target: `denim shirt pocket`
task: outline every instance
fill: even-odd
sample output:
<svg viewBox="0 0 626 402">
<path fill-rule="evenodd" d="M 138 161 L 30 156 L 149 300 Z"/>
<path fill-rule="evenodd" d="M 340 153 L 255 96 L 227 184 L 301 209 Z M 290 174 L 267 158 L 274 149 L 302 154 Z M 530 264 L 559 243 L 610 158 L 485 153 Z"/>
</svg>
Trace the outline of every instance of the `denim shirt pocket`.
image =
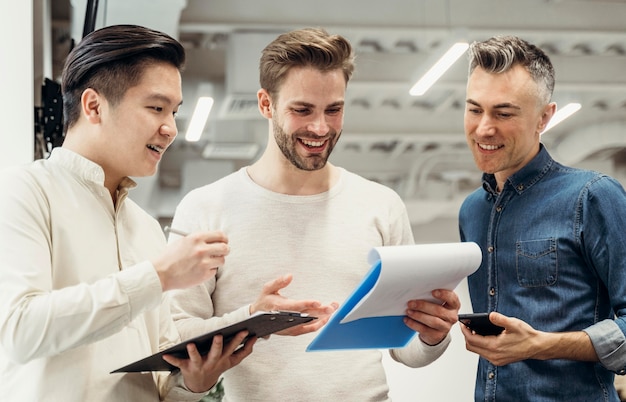
<svg viewBox="0 0 626 402">
<path fill-rule="evenodd" d="M 557 278 L 557 242 L 556 238 L 550 238 L 536 240 L 516 241 L 516 267 L 518 282 L 520 286 L 527 287 L 537 287 L 555 285 Z"/>
</svg>

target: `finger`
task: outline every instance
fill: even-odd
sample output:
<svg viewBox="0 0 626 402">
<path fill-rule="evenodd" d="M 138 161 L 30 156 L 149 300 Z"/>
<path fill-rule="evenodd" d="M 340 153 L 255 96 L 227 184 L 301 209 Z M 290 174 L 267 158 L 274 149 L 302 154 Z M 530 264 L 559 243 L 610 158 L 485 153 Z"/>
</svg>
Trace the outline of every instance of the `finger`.
<svg viewBox="0 0 626 402">
<path fill-rule="evenodd" d="M 249 335 L 248 331 L 241 331 L 235 335 L 230 342 L 226 345 L 224 349 L 223 354 L 230 355 L 234 353 L 240 346 L 244 341 L 247 336 Z"/>
<path fill-rule="evenodd" d="M 228 237 L 224 232 L 220 231 L 204 231 L 196 233 L 205 243 L 228 243 Z"/>
<path fill-rule="evenodd" d="M 223 346 L 223 336 L 221 335 L 214 336 L 212 341 L 211 346 L 207 355 L 207 361 L 211 363 L 218 360 L 222 356 Z"/>
<path fill-rule="evenodd" d="M 442 302 L 441 304 L 447 308 L 452 309 L 459 309 L 461 305 L 460 300 L 457 294 L 453 291 L 448 290 L 444 289 L 437 289 L 432 292 L 433 297 L 434 297 Z"/>
<path fill-rule="evenodd" d="M 186 359 L 184 359 L 178 358 L 172 355 L 164 354 L 166 355 L 162 355 L 163 360 L 175 367 L 179 368 L 183 367 L 186 361 Z"/>
<path fill-rule="evenodd" d="M 275 304 L 275 307 L 280 310 L 292 311 L 297 312 L 305 313 L 311 315 L 329 314 L 330 310 L 329 306 L 321 306 L 321 302 L 314 300 L 304 300 L 282 299 Z"/>
<path fill-rule="evenodd" d="M 202 361 L 202 357 L 199 352 L 195 344 L 193 343 L 188 343 L 186 346 L 190 362 L 195 365 L 200 365 Z"/>
<path fill-rule="evenodd" d="M 500 313 L 496 312 L 490 312 L 489 317 L 490 321 L 495 324 L 506 328 L 506 327 L 509 323 L 509 318 L 506 316 Z"/>
<path fill-rule="evenodd" d="M 331 316 L 324 316 L 317 319 L 309 323 L 303 324 L 283 330 L 278 332 L 277 335 L 290 336 L 296 336 L 308 333 L 317 331 L 327 323 L 330 317 Z"/>
<path fill-rule="evenodd" d="M 223 257 L 228 255 L 230 251 L 230 247 L 227 243 L 219 242 L 215 242 L 211 243 L 206 243 L 205 245 L 204 252 L 208 255 L 212 257 Z"/>
<path fill-rule="evenodd" d="M 291 282 L 293 278 L 291 274 L 287 274 L 273 280 L 264 284 L 262 293 L 267 294 L 278 294 L 279 290 L 288 286 Z"/>
<path fill-rule="evenodd" d="M 243 346 L 236 350 L 233 354 L 236 358 L 236 364 L 237 364 L 243 360 L 243 359 L 251 354 L 253 350 L 253 346 L 254 346 L 258 338 L 256 337 L 249 337 L 251 338 L 247 339 Z"/>
</svg>

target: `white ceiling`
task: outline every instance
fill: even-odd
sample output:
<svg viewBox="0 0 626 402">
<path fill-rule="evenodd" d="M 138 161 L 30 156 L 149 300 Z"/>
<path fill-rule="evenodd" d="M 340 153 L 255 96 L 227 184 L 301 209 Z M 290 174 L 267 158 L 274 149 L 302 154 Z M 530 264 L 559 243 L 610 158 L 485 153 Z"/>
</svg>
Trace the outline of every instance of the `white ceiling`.
<svg viewBox="0 0 626 402">
<path fill-rule="evenodd" d="M 395 188 L 409 204 L 415 200 L 433 210 L 449 207 L 479 183 L 480 174 L 475 168 L 465 142 L 462 125 L 467 64 L 463 57 L 422 97 L 411 97 L 408 92 L 416 77 L 424 71 L 450 40 L 459 36 L 469 41 L 482 40 L 497 34 L 515 34 L 541 46 L 548 52 L 555 66 L 557 82 L 553 99 L 561 106 L 573 101 L 583 104 L 582 110 L 544 135 L 544 142 L 556 158 L 564 163 L 590 166 L 620 177 L 626 169 L 626 0 L 560 0 L 388 0 L 383 2 L 366 0 L 321 0 L 305 2 L 289 0 L 101 0 L 98 11 L 98 26 L 120 23 L 135 23 L 163 30 L 180 39 L 188 51 L 188 64 L 183 77 L 185 102 L 180 114 L 179 129 L 181 134 L 165 156 L 153 191 L 180 192 L 212 180 L 251 161 L 240 152 L 257 143 L 261 151 L 267 136 L 267 125 L 256 109 L 256 91 L 258 87 L 258 60 L 261 48 L 282 31 L 308 26 L 322 26 L 330 32 L 345 35 L 357 50 L 357 69 L 348 87 L 344 133 L 332 156 L 334 163 Z M 78 40 L 83 27 L 86 0 L 65 1 L 55 1 L 52 8 L 54 36 L 61 44 L 69 29 Z M 196 97 L 202 93 L 212 94 L 216 99 L 210 122 L 199 144 L 185 143 L 183 134 Z M 62 44 L 56 47 L 55 66 L 64 57 Z M 159 207 L 160 214 L 167 215 L 171 207 Z"/>
</svg>

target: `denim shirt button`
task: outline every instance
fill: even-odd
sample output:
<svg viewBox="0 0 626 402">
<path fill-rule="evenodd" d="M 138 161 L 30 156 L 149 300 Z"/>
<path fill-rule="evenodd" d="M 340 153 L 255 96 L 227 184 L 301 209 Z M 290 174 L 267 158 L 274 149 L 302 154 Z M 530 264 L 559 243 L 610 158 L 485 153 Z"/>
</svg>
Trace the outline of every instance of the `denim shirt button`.
<svg viewBox="0 0 626 402">
<path fill-rule="evenodd" d="M 492 288 L 489 289 L 489 294 L 490 296 L 494 296 L 496 292 L 495 290 L 496 289 L 492 287 Z"/>
<path fill-rule="evenodd" d="M 517 186 L 517 189 L 518 191 L 522 191 L 524 189 L 524 185 L 521 184 Z"/>
<path fill-rule="evenodd" d="M 489 246 L 487 249 L 488 252 L 491 253 L 494 251 L 494 247 L 493 246 Z"/>
<path fill-rule="evenodd" d="M 490 379 L 490 380 L 494 378 L 495 376 L 494 372 L 492 371 L 491 370 L 488 374 L 488 379 Z"/>
<path fill-rule="evenodd" d="M 501 212 L 503 208 L 501 207 L 503 206 L 499 205 L 496 207 L 496 212 Z"/>
</svg>

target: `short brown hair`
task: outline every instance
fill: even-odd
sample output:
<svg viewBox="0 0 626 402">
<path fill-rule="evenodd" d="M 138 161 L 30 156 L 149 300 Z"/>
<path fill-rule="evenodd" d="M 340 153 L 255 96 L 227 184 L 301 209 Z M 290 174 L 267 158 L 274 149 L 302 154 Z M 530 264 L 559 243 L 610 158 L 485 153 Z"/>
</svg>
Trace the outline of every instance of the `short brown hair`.
<svg viewBox="0 0 626 402">
<path fill-rule="evenodd" d="M 354 55 L 352 47 L 348 40 L 341 36 L 328 34 L 323 28 L 306 28 L 281 34 L 277 38 L 264 48 L 260 61 L 260 86 L 267 91 L 271 97 L 275 97 L 284 80 L 286 73 L 293 67 L 312 67 L 321 71 L 328 71 L 338 69 L 342 70 L 347 84 L 354 70 Z"/>
</svg>

